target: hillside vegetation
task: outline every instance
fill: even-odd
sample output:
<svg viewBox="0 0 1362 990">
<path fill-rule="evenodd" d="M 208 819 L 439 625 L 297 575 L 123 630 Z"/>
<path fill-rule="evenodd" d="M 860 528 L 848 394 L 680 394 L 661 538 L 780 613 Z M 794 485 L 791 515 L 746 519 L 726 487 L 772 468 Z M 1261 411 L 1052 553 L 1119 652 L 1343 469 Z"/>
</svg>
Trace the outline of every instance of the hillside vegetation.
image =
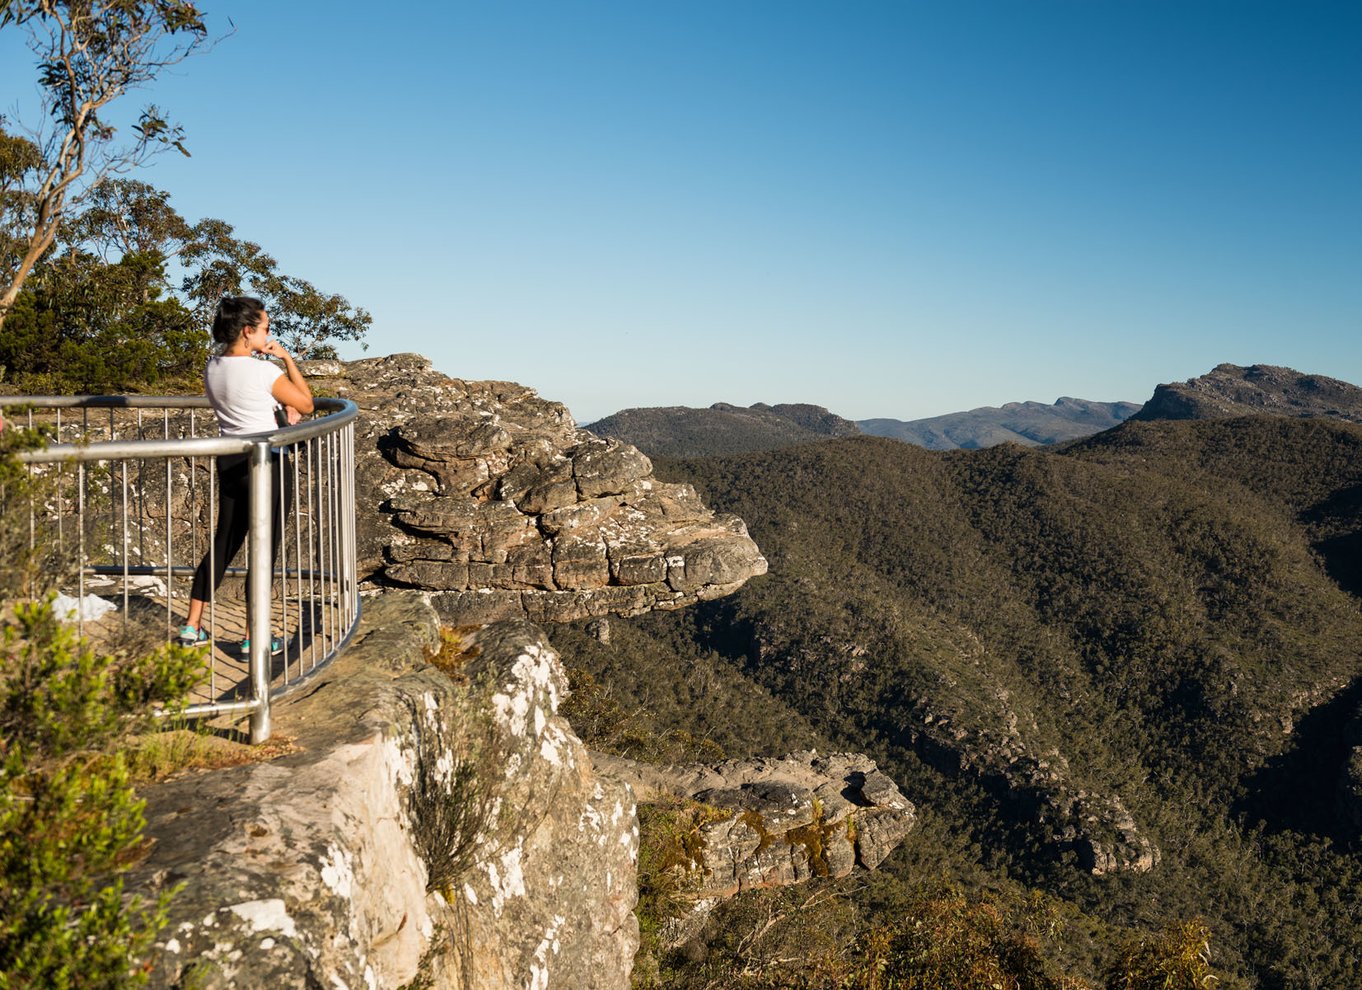
<svg viewBox="0 0 1362 990">
<path fill-rule="evenodd" d="M 1349 423 L 1264 418 L 1134 424 L 1061 448 L 934 453 L 886 439 L 855 438 L 740 456 L 660 463 L 659 476 L 695 482 L 708 504 L 743 516 L 771 563 L 771 573 L 729 598 L 680 612 L 614 622 L 613 646 L 569 638 L 563 650 L 636 711 L 651 711 L 658 730 L 693 732 L 734 748 L 747 730 L 758 745 L 825 744 L 872 754 L 919 807 L 923 824 L 874 881 L 856 890 L 830 890 L 821 910 L 772 907 L 770 895 L 741 897 L 712 921 L 707 946 L 675 958 L 668 985 L 757 986 L 746 977 L 706 984 L 727 966 L 747 967 L 761 917 L 799 918 L 824 934 L 831 954 L 859 953 L 903 919 L 950 904 L 1020 919 L 1036 896 L 1067 933 L 1035 942 L 1034 949 L 1071 986 L 1108 984 L 1134 938 L 1204 919 L 1222 987 L 1362 987 L 1362 866 L 1355 830 L 1337 803 L 1348 754 L 1343 727 L 1362 701 L 1357 553 L 1362 523 L 1362 429 Z M 769 701 L 736 712 L 722 731 L 710 689 L 739 694 L 742 675 Z M 819 985 L 808 953 L 772 985 Z"/>
</svg>

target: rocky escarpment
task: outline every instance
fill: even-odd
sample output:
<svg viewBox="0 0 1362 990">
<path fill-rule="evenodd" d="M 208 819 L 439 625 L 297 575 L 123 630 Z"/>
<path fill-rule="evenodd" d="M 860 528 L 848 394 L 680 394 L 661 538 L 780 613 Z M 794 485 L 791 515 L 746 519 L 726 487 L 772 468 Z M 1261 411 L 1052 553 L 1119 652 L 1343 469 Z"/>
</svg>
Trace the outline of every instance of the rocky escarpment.
<svg viewBox="0 0 1362 990">
<path fill-rule="evenodd" d="M 1362 423 L 1362 388 L 1339 380 L 1320 375 L 1304 374 L 1289 368 L 1266 365 L 1240 366 L 1222 363 L 1206 375 L 1178 383 L 1160 384 L 1143 408 L 1131 418 L 1137 421 L 1173 419 L 1217 419 L 1250 415 L 1275 415 L 1295 417 L 1327 417 Z"/>
<path fill-rule="evenodd" d="M 638 938 L 634 865 L 638 840 L 634 801 L 626 785 L 596 773 L 583 746 L 555 709 L 567 686 L 562 669 L 539 629 L 521 621 L 500 622 L 466 638 L 456 658 L 446 645 L 441 671 L 426 660 L 439 645 L 437 616 L 419 594 L 391 593 L 365 601 L 366 617 L 355 642 L 306 693 L 275 706 L 276 737 L 292 739 L 293 752 L 272 761 L 187 776 L 149 789 L 147 811 L 151 854 L 128 875 L 129 890 L 151 897 L 182 885 L 153 961 L 152 986 L 241 987 L 626 987 Z"/>
<path fill-rule="evenodd" d="M 512 383 L 460 381 L 435 372 L 422 356 L 404 354 L 353 362 L 310 362 L 305 371 L 319 391 L 354 399 L 363 413 L 357 429 L 356 472 L 362 507 L 359 528 L 360 571 L 371 581 L 432 591 L 437 609 L 450 621 L 476 623 L 519 615 L 546 622 L 678 607 L 727 594 L 767 567 L 740 518 L 711 513 L 688 484 L 664 484 L 651 477 L 651 462 L 635 448 L 579 430 L 563 405 L 541 399 L 533 390 Z"/>
<path fill-rule="evenodd" d="M 717 765 L 655 766 L 593 753 L 593 760 L 602 774 L 629 782 L 638 800 L 667 808 L 680 802 L 698 805 L 701 814 L 690 814 L 686 831 L 678 837 L 674 824 L 670 832 L 676 849 L 666 856 L 679 896 L 690 908 L 669 922 L 664 939 L 675 946 L 696 935 L 716 903 L 749 889 L 796 884 L 814 877 L 843 877 L 857 868 L 874 870 L 894 849 L 915 824 L 915 808 L 872 760 L 860 754 L 820 754 L 811 751 L 778 758 L 726 761 Z"/>
<path fill-rule="evenodd" d="M 275 738 L 287 751 L 270 761 L 182 776 L 146 790 L 150 855 L 127 875 L 127 891 L 149 900 L 178 888 L 150 965 L 152 987 L 440 987 L 457 989 L 627 988 L 640 933 L 634 913 L 640 833 L 634 787 L 650 800 L 702 802 L 709 813 L 697 830 L 696 859 L 682 870 L 694 909 L 672 927 L 678 941 L 694 931 L 717 900 L 755 886 L 780 885 L 877 866 L 914 823 L 913 808 L 869 759 L 847 754 L 676 768 L 649 767 L 588 753 L 557 709 L 568 688 L 564 667 L 539 628 L 523 620 L 502 621 L 451 637 L 420 592 L 393 591 L 365 599 L 365 618 L 353 644 L 305 690 L 274 705 Z"/>
</svg>

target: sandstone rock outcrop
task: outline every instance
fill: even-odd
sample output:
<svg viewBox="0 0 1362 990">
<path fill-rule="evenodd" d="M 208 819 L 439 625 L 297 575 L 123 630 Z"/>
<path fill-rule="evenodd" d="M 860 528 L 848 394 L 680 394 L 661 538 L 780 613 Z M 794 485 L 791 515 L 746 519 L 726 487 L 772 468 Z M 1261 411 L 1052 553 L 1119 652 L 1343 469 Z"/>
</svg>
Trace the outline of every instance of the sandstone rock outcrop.
<svg viewBox="0 0 1362 990">
<path fill-rule="evenodd" d="M 542 399 L 532 390 L 512 383 L 459 381 L 434 371 L 420 355 L 403 354 L 351 362 L 309 362 L 305 368 L 316 389 L 355 400 L 363 412 L 356 436 L 357 484 L 362 493 L 359 542 L 361 573 L 379 584 L 413 587 L 437 593 L 431 601 L 449 621 L 474 624 L 523 615 L 534 621 L 562 621 L 608 614 L 632 615 L 658 608 L 674 608 L 728 594 L 767 567 L 741 519 L 708 511 L 690 485 L 661 483 L 651 477 L 651 462 L 636 448 L 577 429 L 565 406 Z"/>
<path fill-rule="evenodd" d="M 723 899 L 749 889 L 799 883 L 812 877 L 845 876 L 855 868 L 874 869 L 889 855 L 916 822 L 915 808 L 870 758 L 857 754 L 820 754 L 810 751 L 777 758 L 726 761 L 717 765 L 655 766 L 593 753 L 593 761 L 601 774 L 629 782 L 639 800 L 648 803 L 684 801 L 697 802 L 707 808 L 692 845 L 699 855 L 685 870 L 679 887 L 693 908 L 665 933 L 669 943 L 681 943 L 698 931 L 712 907 Z"/>
<path fill-rule="evenodd" d="M 436 615 L 419 594 L 397 592 L 366 600 L 364 625 L 351 647 L 307 690 L 275 706 L 276 736 L 292 738 L 295 751 L 276 760 L 174 779 L 147 792 L 151 854 L 127 876 L 130 891 L 153 896 L 183 882 L 155 958 L 153 987 L 397 987 L 410 983 L 453 988 L 626 987 L 639 936 L 634 915 L 637 830 L 634 803 L 627 786 L 593 772 L 587 752 L 555 709 L 567 686 L 562 668 L 539 630 L 522 620 L 497 624 L 469 635 L 455 681 L 425 661 L 438 642 Z"/>
</svg>

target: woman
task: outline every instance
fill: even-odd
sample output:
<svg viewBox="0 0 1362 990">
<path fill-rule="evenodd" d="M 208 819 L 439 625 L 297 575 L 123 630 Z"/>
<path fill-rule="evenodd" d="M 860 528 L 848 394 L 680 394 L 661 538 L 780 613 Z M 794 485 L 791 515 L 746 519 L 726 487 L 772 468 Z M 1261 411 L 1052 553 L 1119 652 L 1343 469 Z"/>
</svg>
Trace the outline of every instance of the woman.
<svg viewBox="0 0 1362 990">
<path fill-rule="evenodd" d="M 285 409 L 290 423 L 314 409 L 313 396 L 294 360 L 277 341 L 269 337 L 269 317 L 261 300 L 247 297 L 224 297 L 219 304 L 212 328 L 214 340 L 223 347 L 220 355 L 209 359 L 205 372 L 205 391 L 216 414 L 222 435 L 259 434 L 277 429 L 276 409 Z M 188 647 L 210 642 L 201 624 L 206 603 L 221 584 L 229 563 L 242 546 L 248 531 L 250 514 L 249 454 L 237 454 L 218 457 L 219 507 L 213 547 L 195 571 L 186 623 L 180 630 L 177 641 Z M 293 474 L 281 468 L 281 460 L 275 459 L 275 493 L 283 492 L 285 507 L 292 500 L 287 491 Z M 280 515 L 277 503 L 273 516 L 271 565 L 280 541 Z M 272 362 L 258 359 L 257 354 L 283 359 L 284 371 Z M 271 653 L 282 652 L 282 643 L 272 639 Z M 249 653 L 249 637 L 241 645 L 242 654 Z"/>
</svg>

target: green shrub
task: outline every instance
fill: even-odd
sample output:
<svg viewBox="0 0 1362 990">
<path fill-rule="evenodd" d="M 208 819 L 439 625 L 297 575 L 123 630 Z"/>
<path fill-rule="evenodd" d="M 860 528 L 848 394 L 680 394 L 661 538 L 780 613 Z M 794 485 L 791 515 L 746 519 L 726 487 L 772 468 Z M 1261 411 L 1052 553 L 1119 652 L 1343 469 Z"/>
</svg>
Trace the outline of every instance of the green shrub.
<svg viewBox="0 0 1362 990">
<path fill-rule="evenodd" d="M 149 905 L 134 897 L 125 903 L 120 875 L 143 853 L 143 802 L 136 797 L 119 743 L 153 703 L 175 707 L 193 684 L 201 660 L 191 652 L 171 645 L 146 658 L 122 659 L 99 654 L 71 628 L 58 620 L 50 601 L 16 604 L 0 623 L 0 875 L 0 988 L 130 987 L 144 985 L 146 973 L 138 965 L 165 921 L 170 894 Z"/>
</svg>

